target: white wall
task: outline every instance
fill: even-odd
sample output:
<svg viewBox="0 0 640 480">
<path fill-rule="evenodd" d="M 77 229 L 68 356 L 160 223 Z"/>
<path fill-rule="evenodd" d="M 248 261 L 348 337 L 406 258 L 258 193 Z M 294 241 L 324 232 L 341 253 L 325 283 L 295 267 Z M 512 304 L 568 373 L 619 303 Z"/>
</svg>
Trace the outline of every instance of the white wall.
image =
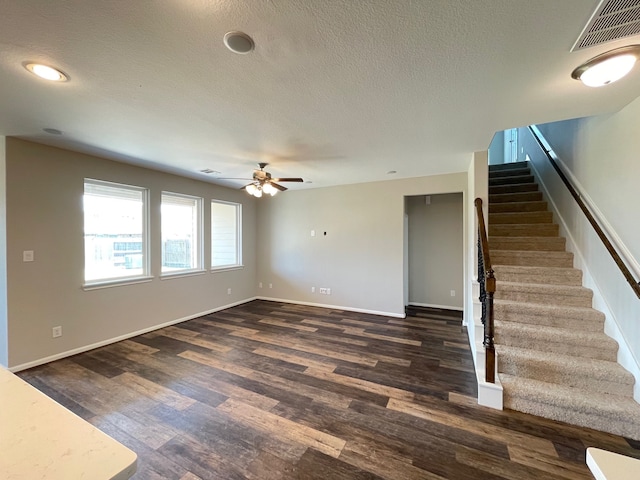
<svg viewBox="0 0 640 480">
<path fill-rule="evenodd" d="M 6 147 L 6 138 L 0 135 L 0 365 L 8 366 L 8 347 L 7 324 L 7 282 L 6 265 L 7 261 L 6 240 Z"/>
<path fill-rule="evenodd" d="M 258 290 L 259 296 L 305 303 L 329 305 L 398 316 L 404 316 L 403 286 L 404 282 L 403 259 L 404 245 L 404 196 L 464 192 L 467 186 L 467 174 L 463 173 L 295 191 L 290 191 L 272 198 L 263 198 L 258 207 L 258 281 L 263 283 L 263 288 Z M 331 287 L 331 296 L 319 295 L 319 287 Z M 311 293 L 312 286 L 316 286 L 316 293 Z M 316 236 L 311 236 L 311 230 L 315 230 Z"/>
<path fill-rule="evenodd" d="M 638 157 L 640 138 L 637 133 L 637 126 L 640 122 L 640 98 L 615 114 L 566 121 L 543 125 L 539 128 L 558 156 L 567 173 L 583 193 L 585 199 L 608 232 L 609 238 L 618 244 L 619 252 L 627 252 L 628 266 L 635 267 L 640 259 L 640 225 L 637 204 L 637 197 L 640 185 L 640 163 Z M 594 306 L 608 315 L 604 331 L 623 344 L 617 360 L 639 378 L 640 340 L 640 302 L 586 219 L 546 159 L 530 155 L 534 166 L 559 218 L 563 235 L 568 237 L 568 246 L 575 254 L 575 266 L 585 271 L 585 286 L 595 289 Z M 636 382 L 636 398 L 640 398 L 640 381 Z M 634 267 L 636 278 L 640 277 L 640 268 Z"/>
<path fill-rule="evenodd" d="M 255 296 L 255 249 L 256 233 L 255 200 L 242 192 L 194 180 L 11 138 L 6 142 L 7 208 L 7 292 L 9 345 L 8 366 L 15 369 L 137 332 L 152 329 L 162 324 L 196 316 Z M 151 257 L 152 274 L 156 276 L 151 282 L 86 291 L 82 289 L 84 277 L 82 196 L 85 177 L 146 187 L 150 189 Z M 162 190 L 204 197 L 205 266 L 210 265 L 210 199 L 218 199 L 243 203 L 243 269 L 160 280 L 160 196 Z M 35 250 L 35 262 L 22 263 L 22 250 Z M 52 326 L 62 325 L 63 337 L 52 339 Z M 227 288 L 232 288 L 232 295 L 227 295 Z"/>
<path fill-rule="evenodd" d="M 464 254 L 463 247 L 463 199 L 461 193 L 407 197 L 407 209 L 409 220 L 409 303 L 415 305 L 463 309 L 464 286 L 463 273 Z M 451 290 L 455 291 L 455 297 L 450 294 Z M 429 202 L 424 201 L 428 196 Z"/>
</svg>

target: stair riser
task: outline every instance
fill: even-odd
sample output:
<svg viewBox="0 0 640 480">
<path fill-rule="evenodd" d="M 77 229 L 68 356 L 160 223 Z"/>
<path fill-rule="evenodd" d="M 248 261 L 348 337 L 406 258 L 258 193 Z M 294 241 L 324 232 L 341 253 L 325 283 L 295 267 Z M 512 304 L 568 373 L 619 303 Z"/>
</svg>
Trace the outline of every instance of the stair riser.
<svg viewBox="0 0 640 480">
<path fill-rule="evenodd" d="M 516 302 L 530 303 L 546 305 L 570 306 L 590 308 L 592 304 L 592 297 L 558 295 L 523 292 L 512 292 L 500 290 L 500 286 L 494 295 L 494 299 Z"/>
<path fill-rule="evenodd" d="M 489 204 L 489 213 L 523 212 L 532 212 L 547 211 L 547 202 L 541 201 L 532 201 L 528 202 L 514 202 L 492 203 Z"/>
<path fill-rule="evenodd" d="M 558 237 L 559 227 L 557 224 L 540 224 L 518 225 L 505 224 L 501 225 L 495 225 L 489 224 L 488 232 L 490 237 L 496 236 L 497 237 Z"/>
<path fill-rule="evenodd" d="M 501 333 L 497 330 L 495 336 L 495 343 L 503 345 L 536 350 L 543 352 L 554 353 L 615 362 L 617 357 L 617 348 L 604 346 L 600 347 L 592 345 L 576 344 L 572 344 L 567 342 L 557 343 L 548 341 L 545 339 L 535 339 L 537 338 L 514 336 L 509 334 Z"/>
<path fill-rule="evenodd" d="M 510 322 L 528 325 L 536 325 L 544 327 L 550 327 L 572 329 L 587 332 L 602 332 L 604 327 L 604 321 L 593 319 L 582 319 L 560 318 L 549 317 L 537 315 L 521 314 L 501 314 L 496 312 L 494 315 L 495 320 L 501 322 Z"/>
<path fill-rule="evenodd" d="M 517 203 L 526 202 L 533 202 L 542 201 L 542 192 L 536 191 L 533 192 L 507 193 L 489 195 L 489 200 L 490 208 L 492 204 L 499 204 L 515 202 Z"/>
<path fill-rule="evenodd" d="M 595 412 L 591 412 L 585 413 L 563 408 L 558 406 L 552 406 L 535 402 L 525 398 L 519 397 L 511 392 L 504 390 L 504 408 L 510 409 L 562 422 L 567 422 L 575 425 L 598 430 L 629 438 L 640 439 L 640 427 L 638 422 L 631 422 L 605 416 L 600 416 Z"/>
<path fill-rule="evenodd" d="M 594 392 L 627 396 L 633 396 L 633 384 L 623 383 L 592 378 L 593 376 L 586 374 L 581 374 L 558 371 L 553 365 L 543 365 L 531 362 L 526 363 L 519 359 L 514 359 L 510 358 L 506 355 L 500 355 L 499 370 L 500 373 L 506 373 L 515 376 L 529 378 L 550 383 L 555 383 Z"/>
<path fill-rule="evenodd" d="M 566 252 L 512 252 L 507 250 L 491 251 L 491 258 L 492 264 L 499 265 L 524 266 L 552 267 L 573 268 L 573 256 Z M 556 255 L 565 253 L 567 255 Z M 551 254 L 557 254 L 552 256 Z"/>
<path fill-rule="evenodd" d="M 550 212 L 527 212 L 519 213 L 521 212 L 514 213 L 511 212 L 507 213 L 489 213 L 489 224 L 495 225 L 506 224 L 551 224 L 553 221 L 553 214 Z"/>
<path fill-rule="evenodd" d="M 529 168 L 519 168 L 517 169 L 500 170 L 490 171 L 489 174 L 489 178 L 492 179 L 503 177 L 514 176 L 526 176 L 531 174 Z"/>
<path fill-rule="evenodd" d="M 565 286 L 582 286 L 581 277 L 573 275 L 574 276 L 562 275 L 541 275 L 521 273 L 507 272 L 503 273 L 499 272 L 499 268 L 494 268 L 495 276 L 498 281 L 498 285 L 502 282 L 520 283 L 539 284 Z"/>
<path fill-rule="evenodd" d="M 489 186 L 508 185 L 523 184 L 527 184 L 534 183 L 534 178 L 530 175 L 523 176 L 508 176 L 496 177 L 490 176 L 489 181 Z"/>
<path fill-rule="evenodd" d="M 520 162 L 516 162 L 500 164 L 492 165 L 489 166 L 489 170 L 490 174 L 491 174 L 497 171 L 509 171 L 526 168 L 529 168 L 529 163 L 526 161 L 522 161 Z"/>
<path fill-rule="evenodd" d="M 489 244 L 490 250 L 505 250 L 528 251 L 557 251 L 564 252 L 566 249 L 566 240 L 561 237 L 539 237 L 541 238 L 531 237 L 520 238 L 514 237 L 489 237 Z"/>
<path fill-rule="evenodd" d="M 603 332 L 605 319 L 604 314 L 591 308 L 584 310 L 579 310 L 556 308 L 547 308 L 550 306 L 526 305 L 521 305 L 496 301 L 494 304 L 494 312 L 496 320 L 527 324 L 534 324 L 544 326 L 560 327 L 570 329 L 578 328 L 584 331 L 588 331 Z"/>
<path fill-rule="evenodd" d="M 530 184 L 511 185 L 489 186 L 489 195 L 496 194 L 512 193 L 523 192 L 538 192 L 538 185 L 534 183 L 528 183 Z"/>
</svg>

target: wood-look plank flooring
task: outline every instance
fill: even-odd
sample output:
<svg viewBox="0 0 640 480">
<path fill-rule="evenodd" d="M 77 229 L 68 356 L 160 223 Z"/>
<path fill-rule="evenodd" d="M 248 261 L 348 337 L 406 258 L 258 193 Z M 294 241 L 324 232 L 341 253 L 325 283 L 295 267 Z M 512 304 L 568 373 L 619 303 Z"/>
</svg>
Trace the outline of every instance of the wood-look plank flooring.
<svg viewBox="0 0 640 480">
<path fill-rule="evenodd" d="M 22 378 L 136 452 L 139 457 L 136 479 L 224 480 L 243 479 L 511 479 L 592 479 L 585 463 L 585 448 L 594 446 L 640 458 L 640 444 L 623 438 L 511 411 L 499 411 L 477 406 L 475 372 L 459 313 L 412 308 L 406 320 L 266 301 L 256 301 L 166 328 L 19 373 Z"/>
</svg>

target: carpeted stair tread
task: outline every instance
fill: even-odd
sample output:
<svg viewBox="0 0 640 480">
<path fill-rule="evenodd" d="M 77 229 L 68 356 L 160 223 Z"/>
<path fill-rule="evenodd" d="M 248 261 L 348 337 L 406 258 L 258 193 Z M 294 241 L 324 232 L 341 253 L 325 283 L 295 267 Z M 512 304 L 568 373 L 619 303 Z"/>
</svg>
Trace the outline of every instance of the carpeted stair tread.
<svg viewBox="0 0 640 480">
<path fill-rule="evenodd" d="M 503 282 L 520 283 L 546 284 L 551 285 L 565 285 L 582 286 L 582 271 L 578 269 L 566 267 L 550 267 L 510 265 L 494 264 L 493 267 L 496 278 Z"/>
<path fill-rule="evenodd" d="M 489 213 L 523 212 L 547 211 L 547 202 L 543 201 L 524 201 L 520 202 L 507 202 L 489 203 Z"/>
<path fill-rule="evenodd" d="M 493 250 L 490 252 L 492 264 L 501 265 L 528 266 L 539 266 L 552 267 L 573 268 L 573 253 L 564 251 L 536 251 L 514 250 Z"/>
<path fill-rule="evenodd" d="M 632 397 L 635 380 L 632 374 L 627 371 L 616 362 L 600 360 L 561 354 L 551 355 L 547 352 L 503 345 L 495 346 L 500 359 L 499 364 L 499 372 L 516 376 L 574 387 L 596 392 L 607 393 Z"/>
<path fill-rule="evenodd" d="M 488 238 L 490 250 L 508 250 L 531 251 L 566 251 L 566 239 L 563 237 L 535 237 L 531 236 L 517 237 L 509 237 L 491 236 Z"/>
<path fill-rule="evenodd" d="M 532 191 L 530 192 L 521 192 L 509 193 L 489 194 L 489 205 L 502 203 L 521 202 L 542 201 L 542 192 L 538 191 Z"/>
<path fill-rule="evenodd" d="M 547 223 L 543 224 L 493 224 L 489 223 L 488 230 L 488 235 L 491 237 L 495 236 L 506 237 L 523 237 L 527 236 L 536 237 L 551 237 L 558 236 L 559 230 L 558 224 Z"/>
<path fill-rule="evenodd" d="M 489 193 L 490 195 L 506 193 L 529 192 L 538 192 L 538 185 L 535 183 L 523 183 L 525 184 L 503 185 L 489 186 Z"/>
<path fill-rule="evenodd" d="M 523 184 L 534 183 L 534 177 L 531 175 L 523 175 L 517 176 L 513 175 L 507 176 L 497 176 L 489 175 L 489 186 L 508 185 Z"/>
<path fill-rule="evenodd" d="M 584 331 L 603 332 L 605 317 L 603 313 L 590 307 L 561 306 L 544 304 L 532 304 L 496 299 L 494 303 L 494 309 L 495 319 L 504 322 L 510 322 L 534 325 L 541 325 L 560 328 L 574 329 L 578 328 Z"/>
<path fill-rule="evenodd" d="M 551 212 L 546 211 L 542 212 L 515 212 L 493 213 L 489 213 L 489 220 L 490 224 L 498 225 L 499 224 L 530 224 L 553 223 L 553 216 Z"/>
<path fill-rule="evenodd" d="M 561 328 L 538 325 L 530 325 L 513 322 L 503 322 L 495 319 L 495 343 L 516 347 L 533 349 L 546 352 L 550 352 L 609 361 L 616 361 L 618 346 L 617 342 L 601 332 L 592 332 L 578 331 Z"/>
<path fill-rule="evenodd" d="M 504 389 L 504 407 L 572 424 L 591 428 L 634 439 L 640 441 L 640 405 L 629 397 L 585 391 L 581 389 L 525 378 L 516 377 L 506 374 L 500 374 L 500 380 Z"/>
<path fill-rule="evenodd" d="M 496 291 L 493 298 L 498 299 L 516 301 L 526 303 L 536 303 L 560 305 L 566 305 L 582 307 L 590 307 L 592 304 L 593 292 L 589 289 L 581 286 L 571 285 L 556 285 L 525 283 L 509 282 L 503 281 L 498 279 Z"/>
</svg>

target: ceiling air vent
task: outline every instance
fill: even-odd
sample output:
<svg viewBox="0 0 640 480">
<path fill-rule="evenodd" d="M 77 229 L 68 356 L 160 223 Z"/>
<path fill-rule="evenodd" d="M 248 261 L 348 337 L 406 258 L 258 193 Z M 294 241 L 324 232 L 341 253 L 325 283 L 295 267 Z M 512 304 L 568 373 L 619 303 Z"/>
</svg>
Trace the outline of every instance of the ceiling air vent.
<svg viewBox="0 0 640 480">
<path fill-rule="evenodd" d="M 602 0 L 595 12 L 570 51 L 575 51 L 630 36 L 640 34 L 640 0 Z"/>
</svg>

